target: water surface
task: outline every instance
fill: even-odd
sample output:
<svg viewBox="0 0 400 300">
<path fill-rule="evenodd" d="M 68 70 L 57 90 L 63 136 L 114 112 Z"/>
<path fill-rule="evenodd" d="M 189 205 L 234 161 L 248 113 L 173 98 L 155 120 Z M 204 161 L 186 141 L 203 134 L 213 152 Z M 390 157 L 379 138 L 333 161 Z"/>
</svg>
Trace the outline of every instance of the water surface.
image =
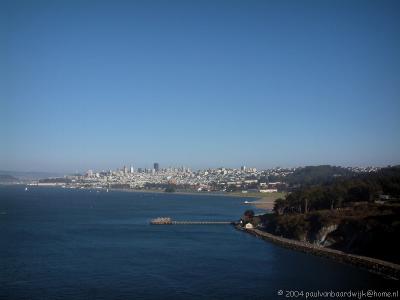
<svg viewBox="0 0 400 300">
<path fill-rule="evenodd" d="M 48 188 L 31 188 L 26 192 L 22 186 L 9 187 L 0 187 L 0 298 L 5 299 L 248 299 L 264 299 L 279 298 L 276 294 L 279 289 L 324 290 L 342 290 L 394 286 L 393 282 L 357 268 L 307 254 L 285 249 L 234 229 L 231 225 L 188 225 L 152 226 L 147 223 L 152 217 L 169 216 L 178 220 L 235 220 L 246 208 L 241 198 L 202 195 L 189 195 L 113 192 Z"/>
</svg>

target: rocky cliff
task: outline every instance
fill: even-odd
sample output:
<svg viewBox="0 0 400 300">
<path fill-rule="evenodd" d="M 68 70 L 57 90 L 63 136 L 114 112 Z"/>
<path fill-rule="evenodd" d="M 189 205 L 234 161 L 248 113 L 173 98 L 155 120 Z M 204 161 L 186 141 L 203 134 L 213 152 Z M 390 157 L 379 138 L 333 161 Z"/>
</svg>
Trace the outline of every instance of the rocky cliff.
<svg viewBox="0 0 400 300">
<path fill-rule="evenodd" d="M 386 206 L 371 204 L 339 210 L 316 211 L 306 214 L 270 215 L 264 215 L 263 220 L 266 231 L 272 234 L 313 244 L 343 251 L 347 253 L 367 256 L 394 262 L 400 264 L 400 258 L 398 255 L 400 247 L 396 241 L 400 233 L 400 207 L 396 206 Z"/>
</svg>

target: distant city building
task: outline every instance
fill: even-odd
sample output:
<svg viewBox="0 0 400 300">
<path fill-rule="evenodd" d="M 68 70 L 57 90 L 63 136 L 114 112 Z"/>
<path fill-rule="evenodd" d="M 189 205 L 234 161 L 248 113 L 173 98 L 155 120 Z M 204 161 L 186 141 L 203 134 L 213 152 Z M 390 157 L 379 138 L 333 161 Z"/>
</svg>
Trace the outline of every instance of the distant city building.
<svg viewBox="0 0 400 300">
<path fill-rule="evenodd" d="M 274 168 L 257 171 L 256 168 L 241 166 L 240 169 L 219 167 L 215 169 L 211 168 L 192 171 L 188 168 L 184 166 L 179 167 L 170 167 L 161 169 L 158 163 L 154 163 L 151 168 L 141 168 L 133 169 L 133 166 L 128 167 L 124 166 L 114 171 L 97 171 L 89 170 L 83 175 L 77 174 L 66 177 L 72 180 L 66 184 L 70 187 L 93 188 L 108 188 L 114 185 L 120 186 L 121 185 L 137 189 L 149 188 L 149 187 L 161 190 L 165 189 L 165 186 L 172 183 L 185 189 L 196 191 L 222 191 L 227 192 L 240 191 L 243 193 L 255 192 L 266 193 L 274 193 L 280 191 L 287 191 L 289 186 L 285 178 L 294 172 L 297 168 Z M 372 167 L 348 167 L 347 169 L 352 172 L 363 173 L 376 172 L 380 168 Z M 377 201 L 388 201 L 384 195 Z"/>
</svg>

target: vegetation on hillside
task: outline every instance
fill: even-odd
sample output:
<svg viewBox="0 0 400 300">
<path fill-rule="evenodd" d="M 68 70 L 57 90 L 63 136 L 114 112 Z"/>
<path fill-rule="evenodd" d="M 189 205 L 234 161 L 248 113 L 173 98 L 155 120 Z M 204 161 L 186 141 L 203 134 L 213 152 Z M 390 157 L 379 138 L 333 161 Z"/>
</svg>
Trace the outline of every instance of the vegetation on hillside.
<svg viewBox="0 0 400 300">
<path fill-rule="evenodd" d="M 348 178 L 357 174 L 346 168 L 341 167 L 337 166 L 323 165 L 317 166 L 309 166 L 298 168 L 294 172 L 290 174 L 285 177 L 275 176 L 268 176 L 268 181 L 283 181 L 292 186 L 304 186 L 329 183 L 333 181 L 337 178 Z"/>
<path fill-rule="evenodd" d="M 275 235 L 297 240 L 303 241 L 343 251 L 349 253 L 378 258 L 398 263 L 400 263 L 400 258 L 398 254 L 400 251 L 400 245 L 396 242 L 400 233 L 400 206 L 370 203 L 365 203 L 352 207 L 335 210 L 319 210 L 304 214 L 297 213 L 281 215 L 271 214 L 262 216 L 265 226 L 265 230 Z"/>
<path fill-rule="evenodd" d="M 297 178 L 302 174 L 302 181 L 306 183 L 295 189 L 284 198 L 277 199 L 274 206 L 274 214 L 266 214 L 258 217 L 256 226 L 262 224 L 263 229 L 275 235 L 307 242 L 355 254 L 373 257 L 390 261 L 400 263 L 399 253 L 400 247 L 396 241 L 400 233 L 400 166 L 382 168 L 378 172 L 359 174 L 344 174 L 330 178 L 327 173 L 332 174 L 332 168 L 303 169 L 301 173 L 296 174 Z M 249 218 L 243 215 L 241 223 L 252 222 L 257 216 Z"/>
<path fill-rule="evenodd" d="M 396 166 L 382 169 L 375 173 L 362 174 L 345 178 L 338 177 L 331 181 L 323 184 L 309 185 L 300 187 L 289 194 L 284 198 L 277 199 L 275 205 L 274 210 L 277 214 L 292 213 L 306 213 L 312 211 L 326 209 L 334 209 L 349 206 L 356 202 L 372 202 L 382 200 L 394 202 L 398 202 L 400 195 L 400 166 Z M 309 182 L 314 181 L 310 178 Z"/>
<path fill-rule="evenodd" d="M 176 191 L 176 189 L 175 185 L 174 185 L 171 184 L 167 186 L 164 191 L 167 192 L 172 193 Z"/>
</svg>

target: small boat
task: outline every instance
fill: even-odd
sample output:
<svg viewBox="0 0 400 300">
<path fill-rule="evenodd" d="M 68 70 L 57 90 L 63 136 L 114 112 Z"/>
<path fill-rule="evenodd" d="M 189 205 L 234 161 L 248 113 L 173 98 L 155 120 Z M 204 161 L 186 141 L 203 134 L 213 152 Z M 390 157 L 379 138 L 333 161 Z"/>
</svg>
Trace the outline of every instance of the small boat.
<svg viewBox="0 0 400 300">
<path fill-rule="evenodd" d="M 28 187 L 25 187 L 25 191 L 28 191 Z"/>
</svg>

